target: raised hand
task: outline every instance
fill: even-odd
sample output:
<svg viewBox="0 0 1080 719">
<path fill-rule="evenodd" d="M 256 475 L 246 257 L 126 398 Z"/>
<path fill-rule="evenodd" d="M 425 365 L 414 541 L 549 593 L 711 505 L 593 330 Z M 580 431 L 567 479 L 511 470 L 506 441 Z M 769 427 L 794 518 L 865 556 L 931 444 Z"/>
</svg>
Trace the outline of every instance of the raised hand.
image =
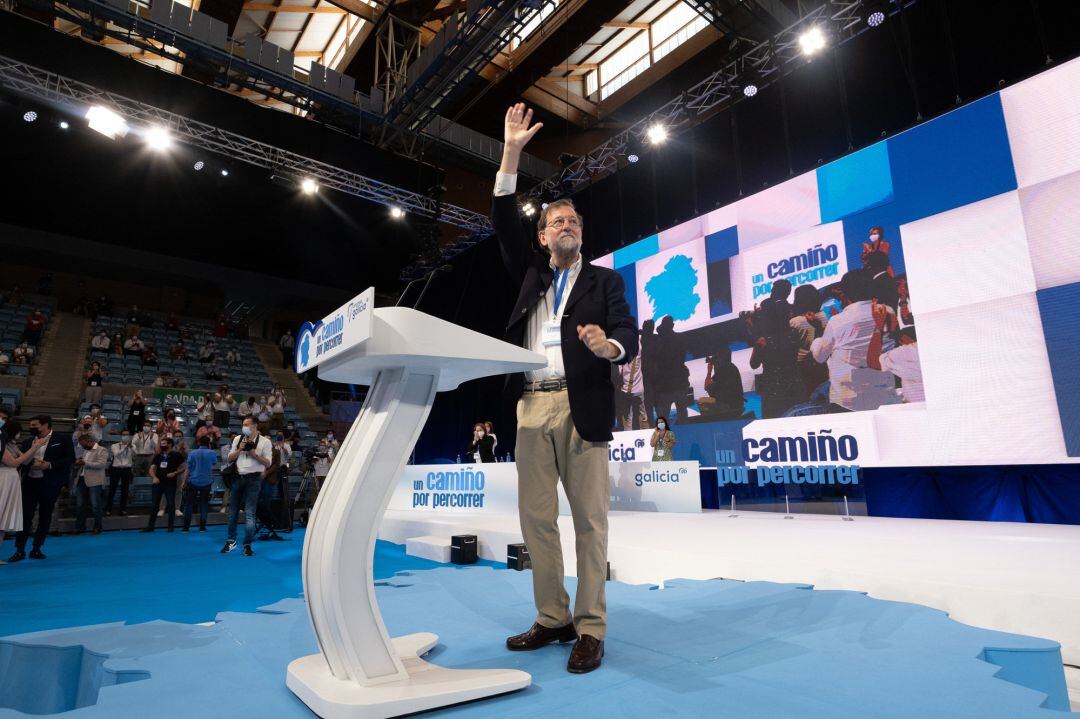
<svg viewBox="0 0 1080 719">
<path fill-rule="evenodd" d="M 504 142 L 507 149 L 513 149 L 519 151 L 532 139 L 543 126 L 543 122 L 530 126 L 533 114 L 532 109 L 527 109 L 524 103 L 517 103 L 507 110 L 504 127 Z"/>
</svg>

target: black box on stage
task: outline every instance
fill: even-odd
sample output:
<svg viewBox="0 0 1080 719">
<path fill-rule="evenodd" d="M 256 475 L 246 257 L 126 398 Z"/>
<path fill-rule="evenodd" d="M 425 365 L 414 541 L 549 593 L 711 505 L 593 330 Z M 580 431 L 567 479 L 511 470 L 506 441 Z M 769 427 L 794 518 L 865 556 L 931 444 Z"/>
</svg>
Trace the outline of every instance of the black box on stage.
<svg viewBox="0 0 1080 719">
<path fill-rule="evenodd" d="M 507 544 L 507 568 L 519 571 L 527 569 L 531 569 L 531 559 L 529 555 L 527 547 L 523 542 L 516 544 Z"/>
<path fill-rule="evenodd" d="M 477 539 L 476 535 L 453 535 L 451 539 L 451 562 L 455 564 L 471 564 L 477 562 Z"/>
</svg>

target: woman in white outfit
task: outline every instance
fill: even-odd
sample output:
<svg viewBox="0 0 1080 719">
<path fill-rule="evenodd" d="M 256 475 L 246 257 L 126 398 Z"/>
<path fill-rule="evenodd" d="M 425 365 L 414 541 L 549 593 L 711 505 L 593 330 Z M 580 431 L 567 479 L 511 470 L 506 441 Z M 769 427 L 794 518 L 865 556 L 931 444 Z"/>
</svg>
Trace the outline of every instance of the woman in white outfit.
<svg viewBox="0 0 1080 719">
<path fill-rule="evenodd" d="M 10 411 L 5 407 L 0 407 L 0 545 L 2 545 L 5 532 L 16 533 L 23 529 L 23 513 L 21 487 L 21 478 L 17 467 L 32 460 L 38 449 L 47 443 L 48 439 L 35 439 L 27 451 L 20 453 L 13 442 L 18 430 L 18 425 L 10 416 Z"/>
</svg>

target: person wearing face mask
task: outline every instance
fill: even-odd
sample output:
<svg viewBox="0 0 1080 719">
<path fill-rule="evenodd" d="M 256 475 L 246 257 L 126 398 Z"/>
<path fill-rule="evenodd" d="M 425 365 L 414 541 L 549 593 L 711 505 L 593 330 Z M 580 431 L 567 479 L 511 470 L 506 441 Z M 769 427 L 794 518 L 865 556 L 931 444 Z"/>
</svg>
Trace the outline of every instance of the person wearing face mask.
<svg viewBox="0 0 1080 719">
<path fill-rule="evenodd" d="M 267 435 L 270 431 L 270 425 L 273 414 L 271 409 L 267 401 L 267 397 L 263 396 L 259 400 L 257 408 L 254 412 L 258 425 L 259 432 Z"/>
<path fill-rule="evenodd" d="M 625 364 L 638 352 L 637 325 L 627 304 L 623 279 L 616 271 L 582 261 L 583 223 L 572 202 L 564 199 L 552 202 L 539 213 L 534 243 L 524 233 L 515 196 L 518 166 L 524 146 L 543 126 L 532 122 L 532 112 L 521 103 L 509 108 L 505 116 L 503 156 L 494 186 L 492 219 L 508 278 L 521 288 L 503 339 L 547 357 L 544 369 L 508 375 L 504 395 L 517 402 L 517 461 L 521 528 L 532 559 L 535 621 L 525 633 L 507 638 L 506 647 L 514 651 L 535 650 L 552 643 L 577 640 L 566 667 L 570 673 L 586 673 L 601 666 L 606 629 L 607 523 L 610 490 L 607 447 L 615 417 L 611 364 Z M 573 613 L 566 593 L 559 531 L 557 486 L 562 480 L 574 518 L 578 581 Z"/>
<path fill-rule="evenodd" d="M 178 418 L 177 419 L 175 410 L 169 408 L 166 412 L 163 419 L 159 421 L 155 428 L 155 432 L 162 437 L 172 435 L 181 430 Z"/>
<path fill-rule="evenodd" d="M 274 390 L 268 397 L 268 402 L 271 412 L 271 420 L 270 425 L 273 430 L 282 430 L 285 426 L 285 412 L 286 402 L 284 392 L 279 386 L 275 386 Z"/>
<path fill-rule="evenodd" d="M 133 468 L 133 477 L 139 477 L 149 476 L 149 470 L 153 456 L 159 452 L 159 435 L 153 431 L 149 421 L 145 421 L 142 426 L 141 431 L 133 436 L 132 445 L 134 451 Z"/>
<path fill-rule="evenodd" d="M 141 358 L 145 349 L 145 345 L 136 333 L 135 335 L 129 337 L 123 344 L 124 356 L 133 356 Z"/>
<path fill-rule="evenodd" d="M 30 420 L 30 437 L 23 442 L 22 452 L 33 451 L 34 458 L 30 463 L 22 484 L 23 508 L 23 529 L 18 534 L 16 540 L 16 553 L 9 558 L 9 562 L 20 561 L 26 557 L 25 546 L 30 536 L 33 517 L 37 512 L 38 520 L 33 539 L 33 546 L 29 556 L 33 559 L 45 559 L 42 549 L 48 531 L 56 501 L 62 488 L 70 479 L 72 466 L 75 460 L 73 444 L 66 435 L 52 430 L 52 418 L 47 415 L 38 415 Z M 44 442 L 35 442 L 33 438 L 42 438 Z"/>
<path fill-rule="evenodd" d="M 13 350 L 13 358 L 14 364 L 27 366 L 33 363 L 34 349 L 24 340 Z"/>
<path fill-rule="evenodd" d="M 135 455 L 130 432 L 126 429 L 121 432 L 121 441 L 114 444 L 108 449 L 111 455 L 109 473 L 109 484 L 106 497 L 105 512 L 106 516 L 112 516 L 113 504 L 118 486 L 120 490 L 120 502 L 118 516 L 127 516 L 126 507 L 128 501 L 130 485 L 132 480 Z"/>
<path fill-rule="evenodd" d="M 292 451 L 301 451 L 302 447 L 300 434 L 293 422 L 288 422 L 285 431 L 285 440 Z"/>
<path fill-rule="evenodd" d="M 217 393 L 213 396 L 214 424 L 220 427 L 228 427 L 230 423 L 230 415 L 235 401 L 232 395 L 230 394 L 226 385 L 222 385 Z"/>
<path fill-rule="evenodd" d="M 237 546 L 237 523 L 240 509 L 242 506 L 245 512 L 244 556 L 254 555 L 251 544 L 254 537 L 257 508 L 263 473 L 272 464 L 273 458 L 272 444 L 269 438 L 259 434 L 254 418 L 249 416 L 244 421 L 241 435 L 233 441 L 228 460 L 236 464 L 237 473 L 232 482 L 227 540 L 220 553 L 232 552 Z"/>
<path fill-rule="evenodd" d="M 11 409 L 5 406 L 0 406 L 0 544 L 2 544 L 5 532 L 17 533 L 22 531 L 24 518 L 21 482 L 19 468 L 32 461 L 38 449 L 44 446 L 47 440 L 40 438 L 33 440 L 28 448 L 20 451 L 14 446 L 20 427 L 11 417 Z"/>
<path fill-rule="evenodd" d="M 275 511 L 275 503 L 285 502 L 285 484 L 288 473 L 288 461 L 287 446 L 284 442 L 284 437 L 279 432 L 273 439 L 272 463 L 264 472 L 262 477 L 258 507 L 258 520 L 268 532 L 259 537 L 260 540 L 285 541 L 277 532 L 277 528 L 286 529 L 281 520 L 281 511 Z"/>
<path fill-rule="evenodd" d="M 139 432 L 146 417 L 146 401 L 140 388 L 132 396 L 128 402 L 128 414 L 126 422 L 126 427 L 128 432 L 133 435 Z"/>
<path fill-rule="evenodd" d="M 661 418 L 657 420 L 657 425 L 650 439 L 650 446 L 654 448 L 652 459 L 653 462 L 664 461 L 674 461 L 671 449 L 676 444 L 676 438 L 675 433 L 668 428 L 666 419 Z"/>
<path fill-rule="evenodd" d="M 184 457 L 174 449 L 172 437 L 166 436 L 161 440 L 159 453 L 155 455 L 150 467 L 150 475 L 153 481 L 151 510 L 148 525 L 140 531 L 153 533 L 157 517 L 163 514 L 167 517 L 168 532 L 174 532 L 175 512 L 175 497 L 178 479 L 184 472 Z M 163 498 L 166 504 L 165 511 L 161 513 L 155 511 L 160 504 Z"/>
<path fill-rule="evenodd" d="M 340 447 L 340 442 L 336 440 L 334 431 L 331 429 L 326 432 L 326 442 L 329 448 L 335 453 Z"/>
<path fill-rule="evenodd" d="M 187 467 L 188 473 L 183 482 L 181 488 L 184 493 L 184 503 L 182 532 L 190 531 L 192 514 L 197 503 L 199 514 L 199 532 L 206 532 L 206 527 L 212 478 L 212 468 L 217 461 L 219 455 L 210 448 L 210 439 L 205 435 L 197 439 L 197 447 L 189 453 L 187 459 Z"/>
<path fill-rule="evenodd" d="M 197 411 L 198 422 L 195 429 L 197 429 L 208 424 L 213 424 L 214 409 L 213 402 L 213 396 L 209 393 L 205 393 L 198 402 L 196 411 Z"/>
<path fill-rule="evenodd" d="M 313 468 L 313 472 L 315 479 L 315 487 L 318 492 L 328 474 L 336 452 L 335 448 L 324 438 L 315 449 Z"/>
<path fill-rule="evenodd" d="M 78 476 L 76 486 L 76 510 L 75 533 L 80 534 L 85 531 L 88 505 L 94 516 L 93 535 L 102 533 L 102 494 L 109 458 L 109 450 L 97 443 L 92 434 L 80 435 L 80 444 L 83 451 L 81 456 L 76 462 L 78 469 Z"/>
<path fill-rule="evenodd" d="M 466 455 L 471 461 L 477 463 L 494 462 L 494 441 L 493 437 L 487 434 L 485 426 L 483 422 L 477 422 L 474 426 L 472 438 L 469 446 Z"/>
<path fill-rule="evenodd" d="M 100 363 L 95 361 L 91 365 L 84 375 L 86 388 L 84 394 L 84 401 L 88 403 L 101 403 L 103 388 L 103 383 L 108 373 L 101 367 Z"/>
<path fill-rule="evenodd" d="M 254 396 L 250 396 L 238 405 L 237 412 L 241 422 L 254 414 L 258 408 L 258 404 Z"/>
</svg>

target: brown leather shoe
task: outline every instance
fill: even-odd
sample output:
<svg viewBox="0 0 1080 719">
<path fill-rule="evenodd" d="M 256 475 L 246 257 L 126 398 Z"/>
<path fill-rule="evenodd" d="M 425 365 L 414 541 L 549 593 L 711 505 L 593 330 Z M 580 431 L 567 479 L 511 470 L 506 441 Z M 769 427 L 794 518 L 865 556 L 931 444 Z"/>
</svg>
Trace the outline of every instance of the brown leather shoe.
<svg viewBox="0 0 1080 719">
<path fill-rule="evenodd" d="M 524 633 L 507 638 L 506 643 L 508 649 L 514 651 L 531 651 L 555 642 L 563 643 L 576 640 L 577 634 L 572 623 L 559 628 L 548 628 L 535 622 L 532 627 Z"/>
<path fill-rule="evenodd" d="M 582 634 L 572 649 L 567 666 L 568 672 L 580 674 L 587 673 L 599 668 L 604 652 L 604 642 L 590 635 Z"/>
</svg>

